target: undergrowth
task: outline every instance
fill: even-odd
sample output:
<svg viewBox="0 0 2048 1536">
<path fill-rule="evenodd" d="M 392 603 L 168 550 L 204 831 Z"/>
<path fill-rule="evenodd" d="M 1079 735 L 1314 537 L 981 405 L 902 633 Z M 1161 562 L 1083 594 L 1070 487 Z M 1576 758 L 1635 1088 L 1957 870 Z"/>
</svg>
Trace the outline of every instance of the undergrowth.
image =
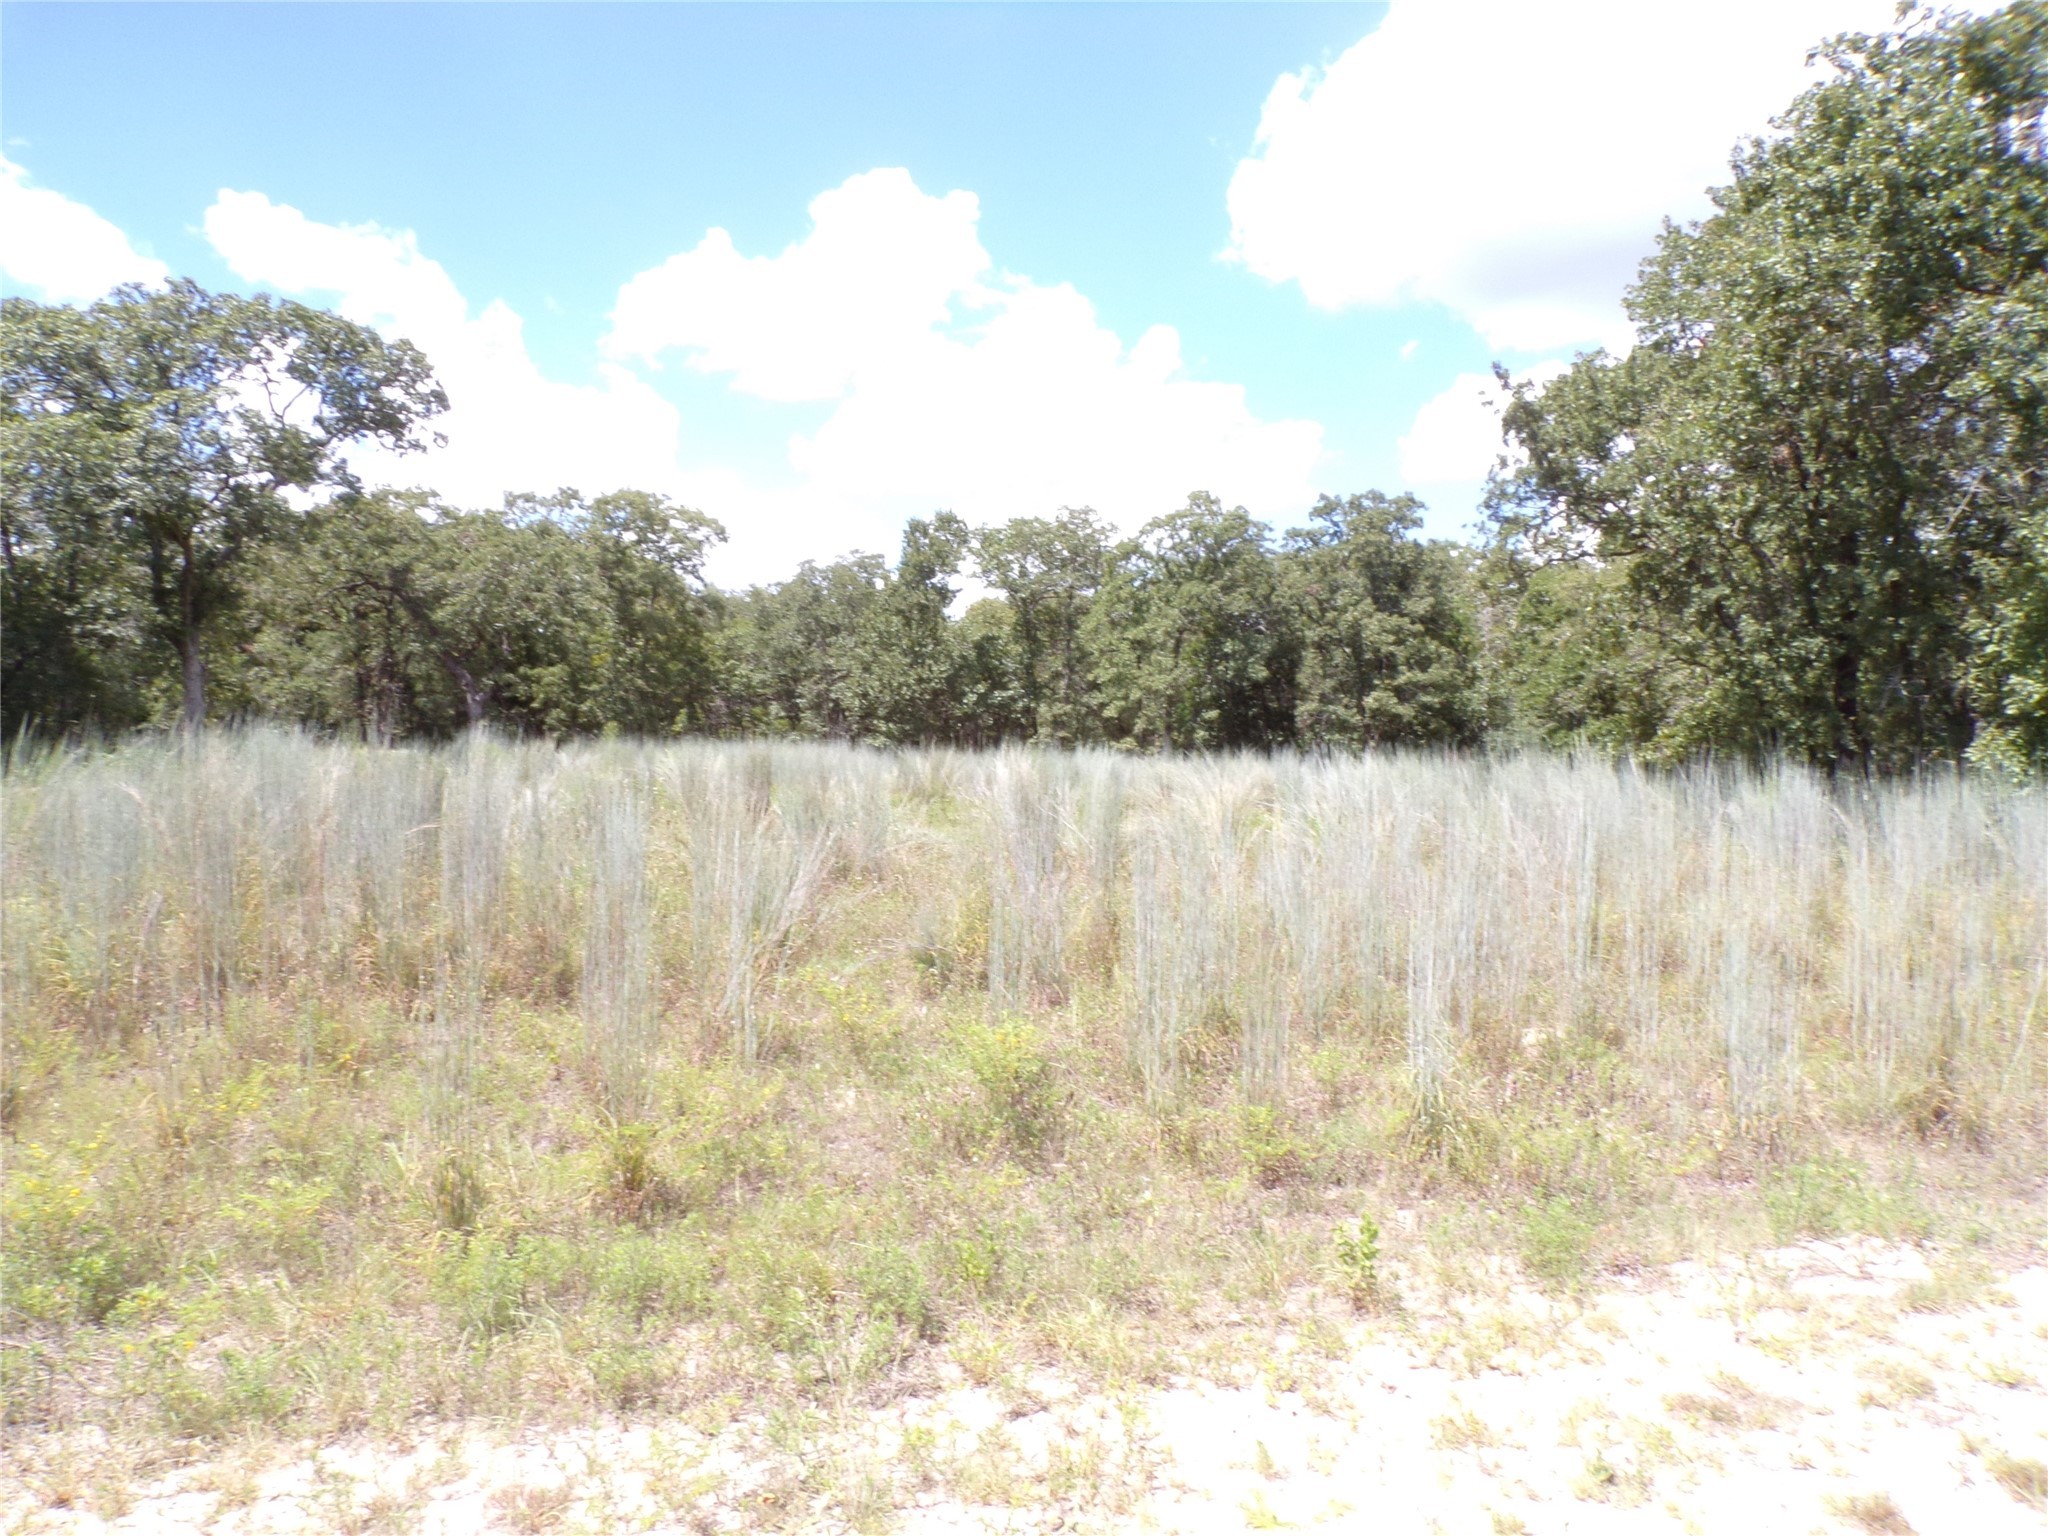
<svg viewBox="0 0 2048 1536">
<path fill-rule="evenodd" d="M 737 1403 L 843 1401 L 919 1378 L 941 1350 L 976 1375 L 1052 1360 L 1105 1379 L 1165 1372 L 1178 1345 L 1223 1315 L 1401 1314 L 1400 1282 L 1491 1253 L 1557 1293 L 1698 1247 L 1858 1234 L 1984 1248 L 2032 1187 L 2048 1079 L 2029 999 L 2042 974 L 2044 806 L 2034 791 L 1924 786 L 1865 814 L 1797 780 L 1639 781 L 1598 766 L 1411 761 L 1160 763 L 704 746 L 553 750 L 476 741 L 442 753 L 377 753 L 260 735 L 17 761 L 8 784 L 0 1373 L 9 1425 L 122 1427 L 214 1440 L 263 1424 L 322 1434 L 459 1414 L 726 1413 Z M 1917 970 L 1851 969 L 1870 944 L 1919 933 Z M 1891 876 L 1889 858 L 1938 883 L 1939 903 Z M 1766 874 L 1778 929 L 1749 925 Z M 1031 879 L 991 866 L 1019 848 Z"/>
</svg>

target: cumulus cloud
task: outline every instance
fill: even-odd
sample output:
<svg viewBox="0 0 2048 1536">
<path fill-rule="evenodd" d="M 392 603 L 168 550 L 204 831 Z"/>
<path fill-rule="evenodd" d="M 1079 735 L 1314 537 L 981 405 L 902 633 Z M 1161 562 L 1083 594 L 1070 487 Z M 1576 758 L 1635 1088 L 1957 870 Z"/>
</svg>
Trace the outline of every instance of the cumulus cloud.
<svg viewBox="0 0 2048 1536">
<path fill-rule="evenodd" d="M 729 377 L 733 389 L 771 399 L 833 402 L 833 412 L 816 432 L 791 438 L 789 456 L 809 518 L 871 543 L 907 515 L 946 506 L 974 520 L 993 520 L 1085 502 L 1127 527 L 1176 506 L 1196 487 L 1271 515 L 1291 514 L 1312 502 L 1323 448 L 1319 423 L 1258 419 L 1239 386 L 1187 378 L 1175 329 L 1156 325 L 1127 347 L 1070 285 L 1043 285 L 998 271 L 978 239 L 979 202 L 969 193 L 924 194 L 903 169 L 883 169 L 856 176 L 811 203 L 812 230 L 776 256 L 741 256 L 724 231 L 623 285 L 605 352 L 646 361 L 679 352 L 691 368 Z"/>
<path fill-rule="evenodd" d="M 1521 0 L 1397 0 L 1380 26 L 1327 67 L 1281 76 L 1265 102 L 1254 152 L 1237 166 L 1228 190 L 1232 256 L 1265 278 L 1295 282 L 1317 307 L 1436 302 L 1464 316 L 1495 348 L 1541 350 L 1574 345 L 1625 345 L 1629 333 L 1618 300 L 1666 215 L 1683 220 L 1709 211 L 1704 189 L 1728 180 L 1728 156 L 1738 137 L 1758 132 L 1819 74 L 1805 65 L 1806 51 L 1828 34 L 1890 26 L 1894 0 L 1734 0 L 1714 6 L 1587 0 L 1540 6 Z"/>
<path fill-rule="evenodd" d="M 1447 387 L 1420 407 L 1408 431 L 1397 443 L 1398 466 L 1403 481 L 1412 484 L 1462 483 L 1483 480 L 1504 450 L 1500 419 L 1508 396 L 1492 373 L 1461 373 Z M 1552 360 L 1533 366 L 1518 377 L 1542 385 L 1566 370 L 1564 362 Z"/>
<path fill-rule="evenodd" d="M 162 262 L 137 252 L 119 228 L 90 208 L 50 189 L 33 186 L 25 168 L 0 156 L 0 271 L 10 292 L 24 292 L 50 303 L 92 302 L 122 283 L 162 284 L 170 274 Z"/>
<path fill-rule="evenodd" d="M 630 279 L 620 291 L 605 349 L 612 356 L 651 360 L 667 349 L 685 350 L 690 365 L 704 372 L 730 374 L 733 389 L 779 402 L 837 399 L 862 369 L 947 320 L 955 296 L 976 294 L 991 261 L 977 237 L 978 199 L 966 191 L 926 197 L 903 169 L 876 169 L 822 194 L 808 206 L 814 229 L 805 238 L 774 257 L 743 257 L 724 228 L 711 229 L 696 247 Z"/>
<path fill-rule="evenodd" d="M 1087 503 L 1128 528 L 1177 506 L 1197 487 L 1271 516 L 1292 515 L 1313 502 L 1323 443 L 1317 422 L 1260 420 L 1237 385 L 1187 378 L 1174 329 L 1156 325 L 1127 347 L 1070 285 L 1042 285 L 999 272 L 978 239 L 979 202 L 969 192 L 927 195 L 900 169 L 860 174 L 812 201 L 812 230 L 778 255 L 743 255 L 723 229 L 621 286 L 594 385 L 547 379 L 528 353 L 519 315 L 495 300 L 477 311 L 409 231 L 323 223 L 259 193 L 223 190 L 205 214 L 204 233 L 238 277 L 330 305 L 344 315 L 420 345 L 450 395 L 445 448 L 411 458 L 364 454 L 355 466 L 372 483 L 432 485 L 456 503 L 490 504 L 506 491 L 572 484 L 591 494 L 627 485 L 665 491 L 722 519 L 733 537 L 711 566 L 722 582 L 777 579 L 805 556 L 825 558 L 856 546 L 892 552 L 905 517 L 948 508 L 979 522 Z M 646 373 L 671 356 L 747 397 L 830 407 L 816 430 L 791 436 L 779 460 L 685 459 L 678 412 Z"/>
<path fill-rule="evenodd" d="M 546 379 L 527 351 L 521 318 L 497 300 L 475 314 L 445 269 L 421 253 L 413 232 L 321 223 L 260 193 L 223 190 L 204 214 L 205 235 L 232 271 L 245 280 L 321 301 L 350 319 L 413 342 L 426 354 L 451 401 L 448 413 L 434 424 L 448 443 L 424 457 L 365 452 L 353 464 L 371 483 L 431 485 L 456 504 L 492 505 L 507 491 L 573 485 L 593 494 L 625 485 L 671 491 L 678 485 L 676 408 L 627 368 L 606 363 L 595 386 Z"/>
</svg>

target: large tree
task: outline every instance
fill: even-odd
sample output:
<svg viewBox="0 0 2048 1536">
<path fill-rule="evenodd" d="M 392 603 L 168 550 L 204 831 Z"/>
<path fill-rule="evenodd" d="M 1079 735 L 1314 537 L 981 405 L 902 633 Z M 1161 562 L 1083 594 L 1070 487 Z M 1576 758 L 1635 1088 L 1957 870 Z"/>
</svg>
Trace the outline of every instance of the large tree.
<svg viewBox="0 0 2048 1536">
<path fill-rule="evenodd" d="M 1116 551 L 1115 562 L 1086 617 L 1083 639 L 1094 662 L 1096 684 L 1113 734 L 1134 744 L 1176 750 L 1274 746 L 1292 740 L 1298 646 L 1279 587 L 1268 529 L 1241 508 L 1226 509 L 1213 495 L 1197 492 L 1179 512 L 1155 519 Z"/>
<path fill-rule="evenodd" d="M 508 496 L 501 510 L 457 512 L 417 492 L 345 497 L 318 511 L 294 545 L 275 549 L 252 573 L 251 628 L 239 670 L 250 705 L 263 712 L 356 728 L 374 739 L 423 731 L 436 735 L 486 723 L 552 735 L 614 727 L 642 735 L 664 734 L 705 724 L 716 689 L 709 649 L 716 600 L 700 576 L 706 545 L 723 535 L 717 524 L 652 492 L 620 491 L 587 502 L 574 490 Z"/>
<path fill-rule="evenodd" d="M 1312 511 L 1309 526 L 1289 532 L 1282 558 L 1282 585 L 1301 647 L 1296 728 L 1303 739 L 1358 747 L 1477 742 L 1488 718 L 1479 675 L 1476 628 L 1463 589 L 1466 573 L 1453 547 L 1416 540 L 1422 508 L 1416 498 L 1369 492 L 1342 498 L 1323 496 Z"/>
<path fill-rule="evenodd" d="M 973 544 L 979 573 L 1004 598 L 1032 733 L 1038 740 L 1068 744 L 1099 739 L 1101 732 L 1084 635 L 1084 621 L 1111 566 L 1112 530 L 1090 508 L 1064 508 L 1053 518 L 1024 517 L 977 531 Z"/>
<path fill-rule="evenodd" d="M 953 584 L 971 537 L 964 523 L 949 512 L 907 522 L 899 560 L 893 571 L 879 555 L 858 552 L 823 566 L 806 561 L 791 579 L 729 599 L 717 641 L 722 693 L 715 720 L 722 728 L 907 743 L 956 739 L 968 656 L 947 611 L 957 592 Z"/>
<path fill-rule="evenodd" d="M 326 312 L 269 297 L 212 294 L 183 279 L 158 292 L 127 286 L 82 311 L 9 297 L 0 310 L 0 450 L 6 458 L 7 549 L 11 563 L 74 570 L 83 546 L 102 552 L 91 578 L 138 595 L 154 639 L 176 656 L 182 723 L 194 727 L 206 717 L 207 646 L 210 632 L 242 597 L 241 575 L 250 553 L 289 529 L 298 516 L 293 498 L 353 485 L 344 450 L 366 442 L 401 450 L 422 447 L 416 427 L 447 405 L 419 351 Z"/>
<path fill-rule="evenodd" d="M 1588 356 L 1543 389 L 1519 389 L 1504 422 L 1524 461 L 1495 484 L 1496 528 L 1526 562 L 1593 561 L 1620 582 L 1673 669 L 1645 745 L 1664 756 L 1701 750 L 1784 751 L 1835 767 L 1887 770 L 1961 753 L 1979 731 L 2048 748 L 2039 652 L 2040 510 L 2048 485 L 2048 189 L 2041 125 L 2048 84 L 2048 3 L 2026 0 L 1984 20 L 1918 18 L 1893 34 L 1842 37 L 1818 52 L 1833 74 L 1799 98 L 1769 136 L 1742 146 L 1709 219 L 1665 232 L 1628 299 L 1639 340 L 1627 357 Z"/>
<path fill-rule="evenodd" d="M 657 734 L 701 727 L 709 717 L 715 690 L 710 639 L 716 621 L 717 597 L 705 580 L 703 566 L 711 547 L 727 537 L 718 521 L 656 493 L 623 489 L 594 498 L 586 506 L 570 491 L 570 520 L 590 552 L 613 610 L 615 645 L 607 658 L 603 707 L 605 720 L 633 733 Z"/>
</svg>

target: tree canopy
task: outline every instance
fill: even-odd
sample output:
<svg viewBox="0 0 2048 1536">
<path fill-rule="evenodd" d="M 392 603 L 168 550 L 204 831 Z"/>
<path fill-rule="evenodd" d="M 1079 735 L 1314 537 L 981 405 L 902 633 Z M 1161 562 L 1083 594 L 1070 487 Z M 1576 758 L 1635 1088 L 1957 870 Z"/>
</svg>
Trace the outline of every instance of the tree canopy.
<svg viewBox="0 0 2048 1536">
<path fill-rule="evenodd" d="M 76 604 L 85 629 L 126 628 L 168 647 L 178 657 L 182 722 L 196 726 L 206 715 L 206 637 L 245 593 L 242 566 L 254 548 L 288 536 L 297 514 L 287 492 L 354 485 L 342 451 L 359 442 L 418 449 L 417 424 L 447 404 L 419 351 L 321 310 L 271 298 L 212 294 L 183 279 L 158 292 L 127 286 L 83 311 L 8 298 L 0 322 L 0 449 L 7 463 L 3 512 L 10 634 L 57 636 L 73 629 L 66 609 Z M 10 703 L 61 719 L 80 690 L 105 697 L 119 680 L 97 676 L 91 653 L 75 643 L 10 650 L 6 663 Z"/>
<path fill-rule="evenodd" d="M 1819 51 L 1835 74 L 1800 97 L 1770 136 L 1741 146 L 1712 216 L 1692 228 L 1667 227 L 1627 301 L 1639 338 L 1625 358 L 1594 354 L 1542 389 L 1518 389 L 1505 425 L 1523 460 L 1495 484 L 1495 534 L 1530 567 L 1576 561 L 1610 573 L 1591 585 L 1535 584 L 1522 620 L 1543 629 L 1568 590 L 1597 595 L 1624 648 L 1653 650 L 1659 663 L 1598 711 L 1621 738 L 1668 758 L 1702 750 L 1775 751 L 1846 767 L 1896 769 L 1970 749 L 2039 762 L 2048 739 L 2041 684 L 2042 505 L 2048 474 L 2048 167 L 2040 131 L 2048 81 L 2048 6 L 2026 2 L 1990 18 L 1838 39 Z"/>
<path fill-rule="evenodd" d="M 5 603 L 0 705 L 6 729 L 172 725 L 249 712 L 385 740 L 462 731 L 808 734 L 897 743 L 1034 741 L 1167 749 L 1585 742 L 1655 760 L 1783 754 L 1846 772 L 1895 772 L 1967 758 L 2028 773 L 2048 766 L 2048 3 L 2023 0 L 1987 18 L 1916 15 L 1888 34 L 1842 36 L 1818 50 L 1829 71 L 1762 136 L 1738 146 L 1709 218 L 1665 228 L 1625 298 L 1636 336 L 1625 354 L 1588 353 L 1548 384 L 1511 387 L 1479 544 L 1426 540 L 1416 499 L 1372 490 L 1322 497 L 1295 528 L 1276 528 L 1200 489 L 1126 538 L 1086 506 L 976 528 L 947 510 L 908 521 L 895 559 L 859 551 L 740 592 L 705 578 L 719 523 L 653 490 L 533 489 L 486 508 L 449 505 L 428 491 L 365 493 L 346 460 L 358 446 L 413 450 L 446 401 L 418 351 L 319 310 L 269 297 L 126 288 L 83 310 L 10 299 L 0 309 L 0 537 Z"/>
</svg>

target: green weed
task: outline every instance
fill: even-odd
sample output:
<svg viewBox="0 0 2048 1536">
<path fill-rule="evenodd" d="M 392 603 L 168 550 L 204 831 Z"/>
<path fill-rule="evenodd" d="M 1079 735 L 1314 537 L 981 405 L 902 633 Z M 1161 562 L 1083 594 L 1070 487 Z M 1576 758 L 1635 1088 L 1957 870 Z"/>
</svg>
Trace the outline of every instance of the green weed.
<svg viewBox="0 0 2048 1536">
<path fill-rule="evenodd" d="M 439 1254 L 434 1271 L 434 1291 L 465 1342 L 480 1346 L 523 1328 L 532 1315 L 529 1305 L 529 1271 L 531 1255 L 524 1245 L 496 1233 L 482 1232 L 457 1240 Z"/>
<path fill-rule="evenodd" d="M 1362 1212 L 1354 1223 L 1341 1224 L 1335 1236 L 1334 1245 L 1338 1272 L 1354 1307 L 1364 1310 L 1382 1305 L 1388 1296 L 1381 1270 L 1380 1228 L 1369 1212 Z"/>
<path fill-rule="evenodd" d="M 1598 1224 L 1579 1203 L 1558 1195 L 1550 1200 L 1526 1206 L 1522 1216 L 1519 1238 L 1522 1263 L 1532 1278 L 1548 1288 L 1573 1289 L 1586 1280 Z"/>
<path fill-rule="evenodd" d="M 0 1316 L 11 1314 L 36 1322 L 103 1322 L 137 1278 L 137 1259 L 108 1218 L 90 1165 L 104 1145 L 95 1138 L 69 1159 L 33 1142 L 19 1151 L 0 1216 L 6 1239 L 0 1246 Z"/>
<path fill-rule="evenodd" d="M 974 1151 L 1000 1145 L 1025 1158 L 1043 1155 L 1055 1145 L 1064 1128 L 1067 1094 L 1041 1032 L 1027 1023 L 962 1026 L 955 1039 L 960 1060 L 972 1088 L 972 1098 L 955 1112 L 955 1138 L 964 1149 Z"/>
<path fill-rule="evenodd" d="M 1312 1166 L 1312 1153 L 1292 1126 L 1275 1110 L 1264 1104 L 1251 1104 L 1241 1107 L 1239 1133 L 1241 1150 L 1248 1171 L 1259 1188 L 1272 1189 L 1301 1182 L 1308 1177 Z"/>
<path fill-rule="evenodd" d="M 1763 1182 L 1763 1204 L 1775 1239 L 1782 1242 L 1809 1236 L 1825 1237 L 1855 1232 L 1888 1237 L 1915 1230 L 1914 1214 L 1901 1200 L 1871 1186 L 1866 1168 L 1846 1158 L 1825 1156 L 1798 1162 L 1770 1173 Z"/>
<path fill-rule="evenodd" d="M 476 1230 L 487 1202 L 487 1189 L 471 1155 L 460 1148 L 451 1148 L 442 1152 L 435 1162 L 431 1176 L 429 1199 L 436 1225 L 444 1231 L 468 1235 Z"/>
</svg>

